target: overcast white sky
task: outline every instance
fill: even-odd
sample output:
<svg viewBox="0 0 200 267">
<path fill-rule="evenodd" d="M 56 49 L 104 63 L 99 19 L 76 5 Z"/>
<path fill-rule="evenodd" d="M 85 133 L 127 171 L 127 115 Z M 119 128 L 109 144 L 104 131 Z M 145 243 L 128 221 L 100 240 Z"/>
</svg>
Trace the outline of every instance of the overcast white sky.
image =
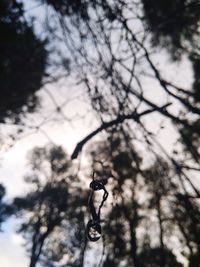
<svg viewBox="0 0 200 267">
<path fill-rule="evenodd" d="M 13 147 L 4 154 L 1 162 L 0 177 L 0 182 L 6 186 L 9 198 L 10 198 L 28 190 L 23 181 L 23 176 L 26 171 L 26 155 L 29 150 L 36 146 L 44 146 L 48 141 L 46 137 L 40 132 L 37 132 L 21 139 L 15 143 Z M 72 125 L 65 121 L 64 122 L 62 116 L 54 118 L 60 122 L 53 121 L 42 128 L 48 135 L 52 139 L 55 144 L 63 145 L 70 154 L 74 150 L 75 145 L 93 129 L 99 124 L 97 122 L 88 110 L 88 104 L 85 102 L 77 99 L 66 106 L 64 110 L 67 117 L 73 117 L 78 114 L 85 116 L 85 118 L 74 120 Z M 28 263 L 25 250 L 21 245 L 23 241 L 21 237 L 15 233 L 17 226 L 16 221 L 11 219 L 4 226 L 5 232 L 0 234 L 0 267 L 27 267 Z M 167 74 L 169 80 L 176 78 L 177 82 L 182 83 L 185 88 L 190 86 L 192 79 L 187 60 L 184 64 L 174 65 L 174 68 L 170 68 Z M 168 123 L 165 123 L 168 128 L 162 131 L 159 137 L 166 149 L 172 148 L 175 133 Z M 45 92 L 40 93 L 44 100 L 43 104 L 45 112 L 50 113 L 56 107 L 51 103 L 51 99 L 45 96 Z M 66 99 L 66 91 L 58 91 L 58 88 L 51 88 L 51 92 L 52 92 L 60 105 L 63 101 L 63 94 Z M 151 128 L 155 130 L 155 125 L 160 119 L 154 114 L 151 120 L 145 119 L 146 124 Z M 162 97 L 155 89 L 152 94 L 152 90 L 149 90 L 151 98 L 159 102 L 163 101 Z M 67 97 L 70 98 L 81 93 L 81 89 L 76 89 L 70 88 Z M 168 58 L 164 61 L 159 59 L 164 59 L 163 54 L 158 56 L 158 61 L 163 62 L 163 69 L 167 70 L 165 65 L 170 63 Z M 33 115 L 34 121 L 35 123 L 42 118 L 37 115 Z M 26 3 L 32 2 L 34 7 L 36 1 L 28 1 Z M 27 4 L 26 9 L 30 8 L 32 5 Z M 157 86 L 152 83 L 152 88 Z"/>
<path fill-rule="evenodd" d="M 28 188 L 23 181 L 23 176 L 27 169 L 26 156 L 27 152 L 36 146 L 43 146 L 49 141 L 42 133 L 38 132 L 37 133 L 26 136 L 15 143 L 13 147 L 4 154 L 1 164 L 0 175 L 0 181 L 6 186 L 9 198 L 27 192 Z M 57 117 L 62 120 L 59 123 L 54 121 L 42 127 L 55 144 L 62 145 L 68 150 L 69 154 L 71 154 L 76 144 L 92 130 L 98 125 L 94 118 L 89 113 L 89 116 L 78 120 L 74 120 L 73 125 L 66 122 L 63 122 L 61 117 Z M 25 249 L 22 245 L 23 241 L 21 237 L 15 233 L 17 226 L 17 222 L 11 219 L 4 226 L 5 232 L 0 234 L 0 245 L 1 249 L 0 254 L 0 266 L 5 267 L 27 267 L 27 258 Z M 83 102 L 76 100 L 69 104 L 68 104 L 64 110 L 65 114 L 73 116 L 76 114 L 86 114 L 89 106 Z M 173 138 L 174 134 L 173 128 L 166 122 L 165 123 L 166 129 L 160 132 L 159 138 L 164 141 L 163 144 L 166 149 L 170 148 L 175 139 Z M 156 114 L 152 116 L 151 121 L 145 119 L 146 123 L 153 130 L 159 119 Z M 50 102 L 51 100 L 46 97 L 43 105 L 50 111 L 55 108 Z M 58 102 L 62 103 L 63 98 L 56 95 L 58 92 L 57 87 L 50 92 L 53 92 Z M 46 95 L 43 91 L 40 95 Z M 155 123 L 153 127 L 152 120 Z M 155 94 L 154 98 L 158 97 Z"/>
<path fill-rule="evenodd" d="M 14 146 L 5 153 L 1 162 L 0 175 L 0 182 L 6 186 L 7 192 L 7 196 L 9 199 L 18 195 L 23 194 L 29 190 L 27 186 L 23 181 L 23 177 L 27 170 L 28 170 L 26 158 L 27 152 L 36 146 L 43 146 L 50 141 L 42 134 L 39 132 L 23 138 L 15 143 Z M 0 234 L 0 267 L 27 267 L 27 259 L 25 249 L 21 247 L 23 239 L 14 232 L 17 228 L 17 222 L 11 219 L 3 225 L 4 232 Z M 70 155 L 71 154 L 77 142 L 87 134 L 88 134 L 91 128 L 95 128 L 95 121 L 89 115 L 88 119 L 78 120 L 74 122 L 73 127 L 67 123 L 59 122 L 55 123 L 55 122 L 45 126 L 44 129 L 56 145 L 63 145 Z M 76 110 L 83 114 L 86 110 L 86 104 L 76 101 L 76 104 L 71 106 L 73 114 Z M 65 109 L 70 113 L 70 107 Z"/>
</svg>

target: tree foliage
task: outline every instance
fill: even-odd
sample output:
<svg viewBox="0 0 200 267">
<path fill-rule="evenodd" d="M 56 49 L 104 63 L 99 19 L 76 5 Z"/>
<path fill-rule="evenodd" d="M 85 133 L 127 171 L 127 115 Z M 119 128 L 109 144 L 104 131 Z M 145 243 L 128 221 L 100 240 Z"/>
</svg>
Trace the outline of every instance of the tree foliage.
<svg viewBox="0 0 200 267">
<path fill-rule="evenodd" d="M 34 32 L 32 25 L 25 20 L 22 2 L 1 0 L 0 5 L 0 31 L 2 38 L 0 44 L 1 53 L 0 58 L 0 71 L 1 93 L 1 97 L 0 120 L 3 121 L 8 117 L 15 119 L 19 118 L 19 113 L 31 112 L 35 109 L 38 99 L 34 93 L 42 87 L 42 79 L 44 75 L 45 68 L 47 61 L 47 53 L 45 49 L 45 42 L 39 39 Z"/>
<path fill-rule="evenodd" d="M 5 187 L 1 184 L 0 185 L 0 231 L 2 231 L 2 224 L 12 215 L 14 211 L 12 205 L 11 205 L 4 200 L 5 194 L 6 196 L 6 191 Z"/>
<path fill-rule="evenodd" d="M 69 59 L 75 83 L 86 89 L 89 100 L 100 125 L 76 145 L 72 158 L 77 158 L 86 144 L 94 137 L 104 131 L 108 139 L 107 143 L 101 142 L 90 148 L 91 169 L 99 178 L 109 171 L 113 176 L 107 186 L 112 194 L 113 207 L 106 207 L 104 215 L 107 220 L 104 229 L 106 234 L 104 255 L 102 262 L 103 266 L 158 266 L 162 267 L 173 266 L 181 266 L 175 254 L 172 237 L 175 237 L 182 251 L 178 251 L 188 260 L 190 267 L 199 259 L 200 244 L 199 235 L 199 202 L 200 194 L 195 175 L 199 173 L 199 137 L 200 133 L 199 120 L 200 111 L 199 92 L 199 68 L 200 64 L 199 41 L 200 6 L 198 1 L 190 0 L 163 1 L 103 0 L 91 1 L 87 0 L 65 1 L 44 0 L 39 3 L 48 6 L 46 31 L 52 42 L 61 48 Z M 26 220 L 20 229 L 26 234 L 32 250 L 31 254 L 35 261 L 32 266 L 40 259 L 44 265 L 66 264 L 63 260 L 67 257 L 67 266 L 82 266 L 84 261 L 84 252 L 87 247 L 87 242 L 84 238 L 83 227 L 67 240 L 58 240 L 56 234 L 61 237 L 65 228 L 69 233 L 80 220 L 83 226 L 85 221 L 82 206 L 78 200 L 85 202 L 85 193 L 80 189 L 73 186 L 72 181 L 75 177 L 69 172 L 66 179 L 66 174 L 70 169 L 69 161 L 61 148 L 36 149 L 32 156 L 32 169 L 31 180 L 35 190 L 23 198 L 16 199 L 15 203 Z M 31 85 L 31 98 L 22 91 L 23 103 L 16 98 L 16 106 L 12 106 L 5 98 L 7 107 L 2 112 L 2 119 L 11 114 L 19 114 L 25 102 L 30 110 L 36 105 L 34 93 L 40 86 L 46 54 L 41 41 L 33 35 L 32 28 L 19 18 L 19 12 L 23 13 L 20 3 L 15 3 L 14 12 L 4 8 L 6 17 L 17 23 L 11 25 L 2 20 L 2 27 L 9 27 L 10 34 L 6 37 L 21 42 L 23 35 L 31 44 L 30 51 L 38 48 L 35 59 L 39 58 L 37 78 L 33 70 L 37 62 L 33 62 L 33 69 L 26 66 L 23 78 L 14 75 L 12 81 L 22 83 L 26 86 Z M 181 81 L 172 72 L 173 80 L 167 71 L 176 68 L 185 61 L 190 64 L 193 76 L 189 85 L 185 85 L 184 76 Z M 170 125 L 177 143 L 176 148 L 172 150 L 160 141 L 159 134 L 163 129 L 164 125 Z M 21 57 L 8 66 L 22 65 L 21 60 L 29 64 L 28 58 L 30 54 L 26 46 Z M 12 74 L 12 67 L 7 68 L 3 53 L 2 60 L 3 64 L 2 73 Z M 80 261 L 73 256 L 81 239 Z M 170 58 L 169 67 L 160 65 L 168 56 Z M 7 83 L 7 74 L 3 75 L 3 84 Z M 13 52 L 8 42 L 9 55 Z M 14 8 L 3 2 L 6 7 Z"/>
<path fill-rule="evenodd" d="M 141 267 L 149 267 L 153 266 L 156 267 L 160 267 L 160 255 L 162 254 L 160 248 L 154 248 L 152 249 L 146 249 L 140 253 L 139 257 L 142 259 Z M 181 267 L 182 265 L 179 263 L 177 261 L 175 257 L 172 252 L 166 249 L 165 248 L 164 252 L 166 260 L 166 262 L 165 266 L 168 267 L 173 266 L 177 267 Z"/>
<path fill-rule="evenodd" d="M 147 22 L 147 26 L 149 26 L 154 35 L 153 39 L 153 43 L 157 45 L 158 41 L 163 47 L 173 48 L 171 51 L 175 56 L 185 50 L 192 49 L 196 45 L 195 40 L 199 33 L 199 24 L 200 18 L 199 13 L 200 7 L 198 1 L 192 0 L 194 1 L 183 0 L 185 1 L 152 1 L 142 0 L 143 5 L 144 9 L 144 18 Z"/>
<path fill-rule="evenodd" d="M 168 164 L 157 158 L 157 161 L 149 166 L 145 166 L 141 156 L 137 150 L 131 143 L 131 139 L 121 131 L 117 132 L 110 136 L 107 142 L 101 142 L 96 144 L 95 149 L 96 153 L 92 151 L 92 157 L 94 161 L 93 169 L 96 170 L 98 162 L 103 162 L 102 176 L 106 169 L 112 169 L 112 181 L 110 185 L 109 191 L 113 193 L 112 197 L 113 205 L 108 208 L 110 211 L 103 216 L 106 218 L 104 232 L 105 230 L 105 259 L 103 266 L 165 266 L 183 266 L 178 261 L 172 252 L 173 246 L 173 242 L 170 236 L 176 236 L 180 243 L 185 236 L 178 227 L 183 221 L 180 217 L 176 219 L 174 218 L 177 214 L 176 206 L 179 201 L 177 195 L 180 189 L 180 184 L 179 179 L 176 175 L 174 170 L 170 170 Z M 187 240 L 182 245 L 182 251 L 187 250 Z M 193 221 L 192 217 L 188 216 L 187 211 L 182 212 L 187 216 L 189 221 Z M 196 210 L 195 215 L 199 216 L 199 211 Z M 190 226 L 183 225 L 190 231 Z"/>
<path fill-rule="evenodd" d="M 31 156 L 32 174 L 25 179 L 33 186 L 32 191 L 23 197 L 15 198 L 14 205 L 16 208 L 16 214 L 23 220 L 19 230 L 24 236 L 30 257 L 30 267 L 35 267 L 39 260 L 44 266 L 49 265 L 54 266 L 54 263 L 61 263 L 74 264 L 73 266 L 80 266 L 82 260 L 85 243 L 84 220 L 85 195 L 84 191 L 79 188 L 73 188 L 72 184 L 76 182 L 78 184 L 78 179 L 73 177 L 69 167 L 70 163 L 64 150 L 60 147 L 50 147 L 44 148 L 35 148 Z M 79 250 L 81 252 L 75 257 L 72 255 Z"/>
</svg>

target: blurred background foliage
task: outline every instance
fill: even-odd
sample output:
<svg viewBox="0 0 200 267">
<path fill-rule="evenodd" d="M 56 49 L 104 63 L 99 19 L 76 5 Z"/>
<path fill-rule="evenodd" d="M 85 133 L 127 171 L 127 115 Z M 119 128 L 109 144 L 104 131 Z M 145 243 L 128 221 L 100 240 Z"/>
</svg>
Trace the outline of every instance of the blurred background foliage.
<svg viewBox="0 0 200 267">
<path fill-rule="evenodd" d="M 47 77 L 55 81 L 55 76 L 50 77 L 50 71 L 59 55 L 67 77 L 71 73 L 76 76 L 76 83 L 80 83 L 86 90 L 95 115 L 99 120 L 101 126 L 84 140 L 83 145 L 98 133 L 105 130 L 107 138 L 91 143 L 84 155 L 88 162 L 84 177 L 90 177 L 83 179 L 77 170 L 77 166 L 62 147 L 50 144 L 45 147 L 36 147 L 28 156 L 30 171 L 24 178 L 30 189 L 28 193 L 15 198 L 10 202 L 5 199 L 5 187 L 0 184 L 0 226 L 10 217 L 16 217 L 19 221 L 18 233 L 23 235 L 27 252 L 30 259 L 29 267 L 42 266 L 58 267 L 71 266 L 75 267 L 87 266 L 87 259 L 95 250 L 87 238 L 85 229 L 88 219 L 87 202 L 89 191 L 84 179 L 91 182 L 91 173 L 95 173 L 98 180 L 109 176 L 106 186 L 109 195 L 102 212 L 103 237 L 98 243 L 102 245 L 102 251 L 98 248 L 98 266 L 171 267 L 182 266 L 199 267 L 200 257 L 200 222 L 199 189 L 192 178 L 192 171 L 199 173 L 200 109 L 199 95 L 200 77 L 200 52 L 199 48 L 200 6 L 199 1 L 191 0 L 160 1 L 144 0 L 139 1 L 127 0 L 114 1 L 104 0 L 91 1 L 87 0 L 52 0 L 36 1 L 39 5 L 43 5 L 47 11 L 46 39 L 39 36 L 34 29 L 34 21 L 27 20 L 22 1 L 8 1 L 0 0 L 0 7 L 0 80 L 1 88 L 0 111 L 0 123 L 5 124 L 11 121 L 18 126 L 29 113 L 35 111 L 40 102 L 37 93 L 44 85 Z M 180 63 L 184 56 L 190 64 L 193 74 L 193 81 L 189 90 L 167 80 L 153 59 L 152 52 L 154 48 L 168 53 L 171 63 Z M 178 135 L 177 142 L 179 148 L 169 155 L 161 146 L 156 138 L 141 120 L 142 116 L 150 116 L 154 111 L 166 120 L 170 120 Z M 167 96 L 167 106 L 162 106 L 147 98 L 143 80 L 147 64 L 149 73 L 145 76 L 153 78 Z M 57 45 L 61 43 L 66 45 L 66 53 L 51 50 L 47 47 L 51 42 Z M 171 105 L 176 107 L 177 103 L 182 107 L 175 113 L 167 107 Z M 83 147 L 81 141 L 77 147 L 78 155 Z M 139 149 L 137 143 L 142 143 L 144 152 Z M 135 32 L 134 23 L 137 19 L 138 25 Z M 61 112 L 61 107 L 56 106 L 56 112 Z M 100 202 L 97 196 L 95 203 Z"/>
</svg>

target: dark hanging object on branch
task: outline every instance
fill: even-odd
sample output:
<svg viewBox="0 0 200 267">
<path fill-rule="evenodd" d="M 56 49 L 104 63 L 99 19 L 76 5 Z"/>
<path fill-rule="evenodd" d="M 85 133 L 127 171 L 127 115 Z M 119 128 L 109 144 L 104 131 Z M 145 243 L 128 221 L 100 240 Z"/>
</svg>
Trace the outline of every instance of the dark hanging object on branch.
<svg viewBox="0 0 200 267">
<path fill-rule="evenodd" d="M 91 183 L 90 184 L 91 192 L 88 200 L 88 204 L 89 210 L 91 214 L 92 219 L 90 219 L 87 225 L 87 235 L 89 240 L 94 242 L 100 239 L 101 237 L 102 232 L 101 229 L 101 225 L 102 219 L 101 221 L 100 215 L 101 209 L 108 196 L 108 193 L 105 187 L 106 182 L 107 184 L 107 178 L 106 180 L 104 176 L 102 179 L 95 179 L 95 173 L 93 173 L 93 179 Z M 93 201 L 94 193 L 99 190 L 103 190 L 104 191 L 103 195 L 102 200 L 97 210 L 95 207 Z"/>
</svg>

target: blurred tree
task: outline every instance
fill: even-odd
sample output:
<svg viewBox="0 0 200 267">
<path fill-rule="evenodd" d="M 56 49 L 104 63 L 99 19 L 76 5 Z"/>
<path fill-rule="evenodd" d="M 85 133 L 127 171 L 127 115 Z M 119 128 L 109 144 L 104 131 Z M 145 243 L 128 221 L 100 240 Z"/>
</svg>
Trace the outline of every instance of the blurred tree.
<svg viewBox="0 0 200 267">
<path fill-rule="evenodd" d="M 189 266 L 196 266 L 192 264 L 196 261 L 197 262 L 200 254 L 200 237 L 199 239 L 200 233 L 200 210 L 198 201 L 195 199 L 190 199 L 190 197 L 182 194 L 177 194 L 177 198 L 175 202 L 174 209 L 174 222 L 177 223 L 177 224 L 179 228 L 182 233 L 183 239 L 189 251 L 189 253 L 187 252 L 189 260 Z"/>
<path fill-rule="evenodd" d="M 183 128 L 180 128 L 180 137 L 181 135 L 180 141 L 183 143 L 184 147 L 184 152 L 190 157 L 197 163 L 199 163 L 200 161 L 200 155 L 199 150 L 200 138 L 199 134 L 195 133 L 191 130 Z M 197 129 L 200 129 L 200 120 L 198 119 L 193 122 L 193 127 Z"/>
<path fill-rule="evenodd" d="M 91 160 L 93 160 L 92 168 L 98 172 L 98 176 L 102 177 L 107 169 L 112 169 L 112 182 L 108 183 L 108 190 L 113 193 L 113 203 L 103 215 L 106 219 L 104 230 L 105 232 L 105 248 L 103 266 L 132 266 L 136 267 L 147 266 L 157 266 L 161 267 L 172 266 L 182 266 L 171 251 L 176 249 L 171 238 L 177 238 L 181 245 L 181 252 L 190 250 L 191 244 L 195 247 L 191 250 L 197 252 L 199 243 L 198 237 L 198 223 L 199 211 L 193 204 L 193 209 L 185 206 L 180 199 L 187 198 L 185 194 L 180 195 L 181 189 L 181 184 L 175 169 L 170 169 L 168 163 L 161 158 L 156 157 L 153 163 L 148 166 L 143 162 L 142 158 L 134 147 L 131 142 L 130 136 L 124 134 L 123 130 L 112 133 L 106 142 L 100 142 L 95 145 L 92 145 Z M 193 254 L 189 253 L 184 255 L 186 259 L 192 257 Z M 99 161 L 103 167 L 99 168 Z M 191 212 L 191 216 L 188 212 L 188 208 Z"/>
<path fill-rule="evenodd" d="M 2 200 L 5 194 L 5 189 L 3 185 L 1 183 L 0 186 L 0 226 L 5 219 L 4 214 L 5 205 L 2 203 Z"/>
<path fill-rule="evenodd" d="M 154 1 L 142 0 L 144 11 L 144 19 L 146 20 L 147 24 L 153 34 L 152 39 L 153 45 L 160 45 L 168 50 L 174 60 L 179 59 L 182 56 L 186 54 L 191 63 L 194 75 L 193 88 L 193 97 L 195 102 L 198 103 L 200 99 L 199 98 L 200 63 L 199 31 L 200 15 L 200 6 L 199 1 L 194 0 L 174 1 L 159 1 L 161 0 Z M 198 150 L 199 136 L 199 119 L 191 120 L 192 130 L 182 126 L 180 130 L 181 140 L 186 148 L 185 151 L 191 154 L 195 161 L 199 162 L 199 154 Z"/>
<path fill-rule="evenodd" d="M 56 226 L 60 226 L 66 211 L 67 207 L 67 202 L 68 194 L 66 185 L 64 181 L 62 182 L 58 182 L 58 184 L 53 186 L 51 184 L 47 184 L 44 188 L 25 196 L 24 198 L 16 198 L 14 202 L 15 206 L 19 209 L 19 214 L 21 213 L 22 218 L 29 216 L 29 220 L 24 222 L 21 226 L 19 232 L 23 233 L 25 238 L 28 242 L 27 241 L 28 248 L 30 255 L 30 267 L 34 267 L 37 263 L 42 252 L 43 246 L 45 241 L 48 237 L 55 230 Z"/>
<path fill-rule="evenodd" d="M 177 264 L 166 241 L 168 237 L 166 232 L 172 232 L 180 239 L 185 238 L 184 246 L 190 250 L 189 256 L 191 264 L 198 256 L 199 240 L 195 236 L 198 231 L 198 210 L 193 203 L 180 200 L 180 195 L 194 199 L 200 198 L 199 188 L 194 182 L 192 171 L 200 172 L 199 163 L 199 137 L 200 133 L 199 122 L 200 109 L 199 96 L 199 2 L 194 0 L 174 1 L 164 1 L 102 0 L 92 1 L 86 0 L 66 1 L 40 0 L 40 3 L 49 5 L 47 11 L 48 33 L 56 43 L 64 49 L 71 60 L 71 67 L 77 84 L 86 89 L 93 108 L 100 122 L 100 126 L 79 142 L 71 157 L 76 159 L 85 144 L 102 131 L 106 131 L 108 135 L 108 151 L 103 144 L 100 148 L 96 146 L 93 154 L 94 160 L 107 162 L 105 168 L 112 169 L 114 179 L 111 190 L 118 195 L 118 209 L 109 212 L 109 216 L 114 218 L 110 224 L 114 234 L 106 244 L 108 252 L 105 264 L 116 265 L 139 265 L 138 255 L 148 253 L 156 255 L 155 263 L 163 267 L 168 264 L 168 259 Z M 160 55 L 160 50 L 163 46 L 168 51 L 171 58 L 182 63 L 182 55 L 186 56 L 191 65 L 194 80 L 186 88 L 184 79 L 181 80 L 168 72 L 172 65 L 179 73 L 179 69 L 174 62 L 170 62 L 169 68 L 162 64 L 166 58 L 164 53 Z M 62 156 L 58 160 L 51 158 L 51 165 L 41 164 L 39 151 L 35 156 L 34 168 L 36 172 L 32 179 L 37 189 L 38 180 L 37 175 L 41 171 L 45 174 L 40 176 L 40 181 L 45 181 L 46 174 L 52 184 L 52 172 L 58 171 L 59 175 L 59 182 L 65 181 L 63 168 L 60 164 Z M 156 244 L 143 252 L 142 238 L 137 236 L 147 221 L 159 231 L 156 236 L 158 240 L 153 240 Z M 172 138 L 178 138 L 178 150 L 173 153 L 160 142 L 158 133 L 164 128 L 161 124 L 168 125 L 175 133 Z M 185 222 L 185 228 L 181 227 L 182 218 L 186 218 L 187 206 L 193 211 Z M 136 148 L 140 147 L 143 153 L 139 156 Z M 159 121 L 156 128 L 154 117 Z M 94 164 L 92 168 L 100 174 Z M 144 192 L 143 199 L 139 192 Z M 118 233 L 121 227 L 123 234 Z M 119 129 L 123 131 L 117 136 Z M 168 216 L 172 209 L 172 217 Z M 175 231 L 176 226 L 180 231 Z"/>
<path fill-rule="evenodd" d="M 190 61 L 191 61 L 194 74 L 193 88 L 195 95 L 195 99 L 197 103 L 200 101 L 200 75 L 199 77 L 200 69 L 200 54 L 196 52 L 197 53 L 191 53 L 190 56 Z"/>
<path fill-rule="evenodd" d="M 31 160 L 32 172 L 26 179 L 33 187 L 32 191 L 23 197 L 15 198 L 14 203 L 17 210 L 17 215 L 23 220 L 19 230 L 23 234 L 26 241 L 27 249 L 30 255 L 30 267 L 35 267 L 39 260 L 44 265 L 52 266 L 65 263 L 69 266 L 83 266 L 84 251 L 86 246 L 86 242 L 84 226 L 84 212 L 86 203 L 85 192 L 78 187 L 78 178 L 73 177 L 69 160 L 64 150 L 60 147 L 49 146 L 45 148 L 35 148 L 30 156 Z M 74 256 L 75 250 L 77 257 Z"/>
<path fill-rule="evenodd" d="M 148 169 L 144 171 L 144 173 L 145 181 L 147 185 L 147 189 L 151 196 L 148 202 L 149 202 L 149 208 L 152 209 L 156 210 L 158 223 L 159 225 L 159 242 L 160 247 L 159 251 L 160 257 L 160 266 L 162 267 L 166 266 L 165 252 L 164 235 L 164 224 L 163 226 L 164 221 L 163 212 L 164 214 L 163 207 L 163 201 L 168 195 L 173 193 L 174 189 L 178 189 L 176 185 L 172 183 L 172 177 L 169 177 L 169 168 L 167 164 L 161 160 L 157 159 L 157 162 L 152 166 Z"/>
<path fill-rule="evenodd" d="M 2 228 L 1 227 L 3 222 L 5 222 L 7 218 L 12 215 L 14 210 L 13 209 L 12 205 L 9 204 L 4 201 L 3 198 L 5 197 L 6 193 L 5 187 L 1 184 L 0 185 L 0 231 L 2 231 Z"/>
<path fill-rule="evenodd" d="M 160 265 L 160 258 L 163 254 L 164 252 L 165 260 L 165 267 L 172 267 L 170 266 L 178 267 L 182 267 L 183 265 L 178 262 L 177 262 L 176 258 L 171 251 L 165 248 L 161 253 L 161 248 L 151 248 L 144 250 L 140 253 L 139 257 L 141 260 L 141 267 L 159 267 L 163 265 Z"/>
<path fill-rule="evenodd" d="M 142 219 L 139 213 L 140 206 L 138 202 L 137 193 L 138 183 L 137 176 L 139 172 L 140 164 L 141 160 L 134 148 L 130 143 L 130 139 L 124 137 L 123 131 L 115 132 L 109 136 L 107 142 L 101 142 L 97 143 L 91 153 L 92 168 L 98 175 L 98 177 L 102 177 L 110 170 L 112 170 L 112 185 L 110 185 L 109 191 L 113 192 L 113 202 L 116 196 L 117 198 L 117 204 L 110 209 L 109 210 L 108 214 L 104 215 L 106 217 L 105 234 L 105 252 L 106 258 L 102 266 L 124 266 L 139 266 L 137 254 L 138 246 L 138 241 L 136 236 L 137 228 Z"/>
<path fill-rule="evenodd" d="M 0 43 L 0 81 L 1 85 L 0 116 L 0 121 L 4 122 L 6 118 L 10 118 L 13 120 L 19 119 L 20 113 L 33 112 L 38 103 L 38 99 L 35 92 L 41 88 L 47 60 L 47 52 L 45 48 L 45 41 L 40 40 L 35 34 L 33 30 L 33 26 L 31 25 L 25 20 L 23 6 L 22 2 L 0 0 L 0 33 L 2 37 Z"/>
<path fill-rule="evenodd" d="M 71 68 L 76 76 L 78 83 L 87 89 L 91 104 L 99 119 L 101 125 L 78 144 L 71 158 L 76 158 L 86 142 L 103 130 L 108 131 L 112 126 L 128 123 L 130 132 L 138 128 L 134 135 L 147 145 L 151 143 L 152 148 L 156 150 L 159 155 L 162 148 L 154 136 L 142 122 L 144 116 L 151 118 L 152 113 L 158 113 L 160 119 L 170 120 L 172 126 L 176 128 L 177 134 L 181 135 L 181 130 L 190 132 L 190 143 L 194 142 L 191 136 L 199 136 L 199 128 L 195 124 L 200 113 L 200 109 L 198 101 L 198 83 L 199 47 L 198 43 L 199 23 L 199 2 L 194 0 L 174 1 L 148 1 L 144 0 L 138 1 L 125 0 L 119 1 L 97 1 L 81 0 L 71 1 L 37 0 L 43 5 L 47 4 L 48 8 L 45 30 L 51 41 L 66 51 L 67 58 L 71 63 Z M 31 86 L 32 90 L 31 96 L 21 93 L 26 100 L 32 98 L 28 105 L 30 110 L 36 105 L 34 92 L 40 87 L 35 85 L 37 81 L 41 84 L 41 79 L 46 60 L 46 54 L 43 43 L 38 38 L 34 39 L 32 29 L 18 14 L 23 14 L 22 4 L 15 2 L 8 3 L 2 0 L 2 17 L 8 18 L 6 22 L 2 19 L 3 27 L 10 27 L 13 33 L 5 38 L 16 38 L 17 34 L 30 32 L 31 49 L 37 47 L 38 54 L 34 55 L 34 59 L 40 60 L 37 66 L 37 77 L 32 78 L 28 74 L 35 75 L 35 71 L 24 72 L 24 79 L 15 79 Z M 169 81 L 157 62 L 155 45 L 167 48 L 175 60 L 179 54 L 185 54 L 192 64 L 194 79 L 193 86 L 186 88 L 177 81 Z M 154 90 L 149 90 L 151 84 L 156 87 L 163 96 L 163 106 L 158 101 L 148 95 L 150 91 L 154 94 Z M 184 174 L 185 168 L 194 167 L 194 163 L 184 165 L 170 155 L 172 168 L 175 163 L 181 170 L 181 175 L 186 179 Z M 18 113 L 23 105 L 17 99 L 16 106 L 7 113 Z M 23 50 L 23 58 L 17 51 L 14 55 L 20 55 L 20 60 L 25 60 L 27 64 L 33 61 L 25 59 L 26 54 Z M 9 82 L 13 81 L 17 84 L 14 78 L 15 72 Z M 192 153 L 198 152 L 196 146 Z M 11 28 L 9 21 L 14 21 Z M 27 49 L 28 36 L 25 41 Z M 5 47 L 10 48 L 8 41 Z M 24 66 L 20 62 L 16 65 Z M 185 146 L 186 139 L 182 140 Z M 149 40 L 154 40 L 153 45 Z M 9 78 L 12 72 L 8 72 Z M 25 88 L 21 84 L 19 88 Z M 196 189 L 195 194 L 199 195 Z M 26 70 L 31 69 L 26 66 Z M 169 109 L 170 105 L 174 106 Z"/>
<path fill-rule="evenodd" d="M 153 44 L 155 45 L 160 44 L 164 47 L 171 50 L 173 54 L 174 58 L 179 54 L 180 55 L 185 50 L 189 50 L 194 49 L 194 46 L 197 45 L 195 38 L 199 35 L 199 30 L 200 14 L 199 16 L 200 7 L 199 2 L 195 0 L 187 0 L 165 1 L 167 0 L 162 1 L 158 0 L 154 1 L 142 0 L 143 5 L 144 9 L 144 18 L 153 33 Z"/>
</svg>

